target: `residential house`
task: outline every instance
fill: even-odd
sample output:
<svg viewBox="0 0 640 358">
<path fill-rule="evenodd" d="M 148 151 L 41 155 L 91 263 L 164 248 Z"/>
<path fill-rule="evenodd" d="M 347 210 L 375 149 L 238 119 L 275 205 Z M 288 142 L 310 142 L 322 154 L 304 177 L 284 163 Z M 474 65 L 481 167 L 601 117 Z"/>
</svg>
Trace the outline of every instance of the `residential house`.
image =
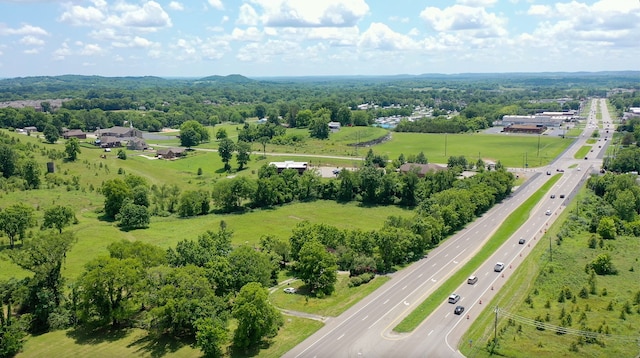
<svg viewBox="0 0 640 358">
<path fill-rule="evenodd" d="M 184 155 L 186 151 L 186 148 L 163 148 L 157 150 L 156 155 L 158 158 L 169 159 L 175 159 Z"/>
<path fill-rule="evenodd" d="M 101 139 L 96 140 L 96 145 L 98 145 L 102 148 L 110 148 L 121 147 L 122 145 L 121 139 L 116 137 L 110 136 L 103 136 L 99 138 Z"/>
<path fill-rule="evenodd" d="M 148 149 L 148 145 L 147 144 L 143 139 L 135 137 L 136 138 L 131 138 L 127 143 L 127 149 L 132 150 L 144 150 Z"/>
<path fill-rule="evenodd" d="M 131 127 L 125 127 L 115 126 L 110 128 L 104 129 L 100 129 L 96 130 L 96 134 L 99 138 L 105 136 L 115 137 L 120 138 L 142 138 L 142 132 L 138 129 Z"/>
<path fill-rule="evenodd" d="M 411 171 L 415 171 L 418 177 L 423 177 L 429 172 L 441 171 L 442 170 L 447 170 L 447 167 L 436 164 L 426 164 L 408 163 L 400 165 L 399 172 L 403 173 L 407 173 Z"/>
<path fill-rule="evenodd" d="M 270 162 L 269 165 L 272 165 L 276 167 L 279 173 L 286 169 L 292 169 L 297 170 L 299 174 L 301 174 L 308 169 L 308 163 L 306 162 L 285 161 L 283 162 Z"/>
<path fill-rule="evenodd" d="M 86 139 L 87 137 L 87 133 L 83 132 L 82 130 L 78 129 L 68 130 L 63 131 L 63 135 L 62 133 L 64 139 L 74 138 L 81 139 Z"/>
</svg>

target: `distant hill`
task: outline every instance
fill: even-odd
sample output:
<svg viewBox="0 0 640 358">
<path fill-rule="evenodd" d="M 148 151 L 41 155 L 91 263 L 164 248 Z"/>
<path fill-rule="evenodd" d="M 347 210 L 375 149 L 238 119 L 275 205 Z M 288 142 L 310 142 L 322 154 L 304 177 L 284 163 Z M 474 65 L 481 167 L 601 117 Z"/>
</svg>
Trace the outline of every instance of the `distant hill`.
<svg viewBox="0 0 640 358">
<path fill-rule="evenodd" d="M 196 81 L 196 83 L 208 82 L 223 83 L 235 84 L 252 83 L 257 82 L 254 80 L 238 74 L 232 74 L 227 76 L 223 76 L 215 75 L 202 78 Z"/>
</svg>

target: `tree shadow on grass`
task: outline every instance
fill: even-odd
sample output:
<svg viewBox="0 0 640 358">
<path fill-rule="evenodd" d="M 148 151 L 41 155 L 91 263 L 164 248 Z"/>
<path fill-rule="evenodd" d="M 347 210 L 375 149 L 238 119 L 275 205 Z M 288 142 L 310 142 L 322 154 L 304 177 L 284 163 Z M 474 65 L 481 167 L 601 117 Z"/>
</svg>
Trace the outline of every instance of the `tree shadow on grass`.
<svg viewBox="0 0 640 358">
<path fill-rule="evenodd" d="M 262 340 L 259 344 L 246 348 L 238 348 L 233 346 L 229 347 L 228 351 L 231 358 L 235 358 L 252 357 L 258 356 L 262 350 L 268 349 L 271 345 L 271 340 Z"/>
<path fill-rule="evenodd" d="M 154 358 L 162 357 L 168 354 L 174 353 L 186 345 L 193 345 L 195 341 L 187 339 L 182 340 L 175 337 L 164 335 L 158 336 L 147 334 L 134 341 L 127 346 L 129 348 L 136 348 L 136 353 L 145 353 Z"/>
<path fill-rule="evenodd" d="M 78 327 L 78 328 L 70 330 L 66 333 L 67 336 L 75 340 L 76 343 L 82 345 L 94 345 L 106 342 L 113 342 L 122 339 L 128 335 L 129 331 L 125 329 L 114 329 L 110 327 L 101 327 L 97 328 L 85 327 Z"/>
</svg>

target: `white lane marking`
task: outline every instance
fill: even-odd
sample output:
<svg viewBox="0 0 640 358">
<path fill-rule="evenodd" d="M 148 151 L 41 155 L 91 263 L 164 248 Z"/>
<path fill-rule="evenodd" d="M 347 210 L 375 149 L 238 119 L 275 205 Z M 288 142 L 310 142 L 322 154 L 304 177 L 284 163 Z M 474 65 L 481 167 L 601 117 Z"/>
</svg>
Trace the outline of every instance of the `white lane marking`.
<svg viewBox="0 0 640 358">
<path fill-rule="evenodd" d="M 404 287 L 403 286 L 401 290 L 403 290 L 407 288 L 406 284 Z"/>
<path fill-rule="evenodd" d="M 384 304 L 388 303 L 389 299 L 388 299 L 384 301 L 383 304 Z"/>
<path fill-rule="evenodd" d="M 345 336 L 344 332 L 342 335 L 337 338 L 337 340 L 339 340 Z"/>
<path fill-rule="evenodd" d="M 429 337 L 434 331 L 435 330 L 431 330 L 428 334 Z"/>
<path fill-rule="evenodd" d="M 362 319 L 363 322 L 365 320 L 370 316 L 368 315 L 363 318 Z"/>
<path fill-rule="evenodd" d="M 419 278 L 423 276 L 422 272 L 418 277 Z"/>
</svg>

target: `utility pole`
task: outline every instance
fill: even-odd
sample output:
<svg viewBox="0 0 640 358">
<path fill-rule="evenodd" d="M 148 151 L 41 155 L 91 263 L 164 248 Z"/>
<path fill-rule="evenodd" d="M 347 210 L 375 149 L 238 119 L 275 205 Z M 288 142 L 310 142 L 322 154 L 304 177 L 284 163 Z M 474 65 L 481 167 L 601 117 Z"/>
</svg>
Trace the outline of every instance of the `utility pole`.
<svg viewBox="0 0 640 358">
<path fill-rule="evenodd" d="M 498 306 L 495 307 L 495 311 L 494 330 L 494 350 L 497 345 L 497 339 L 498 341 L 497 334 L 498 315 Z"/>
</svg>

